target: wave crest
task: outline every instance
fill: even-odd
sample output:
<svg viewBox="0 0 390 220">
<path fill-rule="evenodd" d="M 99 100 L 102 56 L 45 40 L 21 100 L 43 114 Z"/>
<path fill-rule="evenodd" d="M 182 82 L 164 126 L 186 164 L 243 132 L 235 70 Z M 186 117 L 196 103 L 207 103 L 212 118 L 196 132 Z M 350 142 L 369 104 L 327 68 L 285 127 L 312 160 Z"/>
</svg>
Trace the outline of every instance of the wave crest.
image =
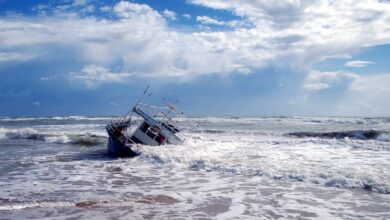
<svg viewBox="0 0 390 220">
<path fill-rule="evenodd" d="M 284 180 L 313 183 L 328 187 L 359 189 L 385 194 L 390 194 L 390 187 L 386 182 L 382 182 L 379 180 L 372 179 L 366 176 L 349 176 L 349 174 L 336 173 L 330 172 L 314 173 L 310 174 L 303 172 L 284 170 L 286 171 L 264 170 L 260 168 L 241 166 L 236 166 L 218 162 L 214 160 L 200 159 L 183 160 L 179 158 L 164 157 L 164 156 L 149 152 L 147 153 L 143 152 L 140 157 L 158 166 L 169 166 L 174 164 L 194 170 L 201 170 L 211 172 L 217 172 L 232 175 L 255 176 L 261 176 L 277 180 Z"/>
<path fill-rule="evenodd" d="M 42 133 L 32 128 L 8 129 L 0 128 L 0 139 L 29 139 L 34 140 L 45 141 L 46 143 L 67 144 L 84 145 L 88 146 L 104 144 L 105 142 L 105 138 L 97 135 L 89 134 L 79 135 L 57 134 L 52 134 Z"/>
<path fill-rule="evenodd" d="M 332 138 L 339 139 L 350 138 L 364 140 L 373 140 L 386 141 L 390 141 L 390 137 L 388 132 L 379 130 L 355 130 L 351 131 L 346 131 L 324 132 L 295 132 L 287 133 L 284 135 L 291 136 L 300 138 L 304 137 L 325 138 Z"/>
</svg>

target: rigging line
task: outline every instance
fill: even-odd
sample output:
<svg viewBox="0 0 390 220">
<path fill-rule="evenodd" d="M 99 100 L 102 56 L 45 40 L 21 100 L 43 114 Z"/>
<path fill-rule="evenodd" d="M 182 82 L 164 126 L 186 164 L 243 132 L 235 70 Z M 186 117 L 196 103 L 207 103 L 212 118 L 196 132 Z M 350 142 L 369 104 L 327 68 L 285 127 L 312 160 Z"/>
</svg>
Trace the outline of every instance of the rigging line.
<svg viewBox="0 0 390 220">
<path fill-rule="evenodd" d="M 143 95 L 141 95 L 135 105 L 123 116 L 122 120 L 120 120 L 120 123 L 124 123 L 126 120 L 125 121 L 126 117 L 129 117 L 129 122 L 127 123 L 131 122 L 131 117 L 134 111 L 133 110 L 140 102 L 148 90 L 149 90 L 150 86 L 149 83 L 143 93 Z M 148 97 L 149 97 L 152 95 L 150 94 Z"/>
</svg>

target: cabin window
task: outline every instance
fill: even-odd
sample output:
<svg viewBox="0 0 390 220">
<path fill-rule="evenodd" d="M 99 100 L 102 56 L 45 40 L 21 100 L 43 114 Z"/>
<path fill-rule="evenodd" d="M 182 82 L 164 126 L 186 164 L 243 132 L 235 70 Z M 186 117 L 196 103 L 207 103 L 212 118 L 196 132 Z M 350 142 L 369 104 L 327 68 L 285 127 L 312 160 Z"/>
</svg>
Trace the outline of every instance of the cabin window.
<svg viewBox="0 0 390 220">
<path fill-rule="evenodd" d="M 141 125 L 140 130 L 152 139 L 155 139 L 158 134 L 155 134 L 149 130 L 152 128 L 145 122 Z"/>
<path fill-rule="evenodd" d="M 147 132 L 149 127 L 151 127 L 146 123 L 145 122 L 140 126 L 140 130 L 145 133 Z"/>
<path fill-rule="evenodd" d="M 167 123 L 162 122 L 161 125 L 163 125 L 163 127 L 164 127 L 170 131 L 170 132 L 175 133 L 179 132 L 179 129 L 174 126 L 174 125 Z"/>
</svg>

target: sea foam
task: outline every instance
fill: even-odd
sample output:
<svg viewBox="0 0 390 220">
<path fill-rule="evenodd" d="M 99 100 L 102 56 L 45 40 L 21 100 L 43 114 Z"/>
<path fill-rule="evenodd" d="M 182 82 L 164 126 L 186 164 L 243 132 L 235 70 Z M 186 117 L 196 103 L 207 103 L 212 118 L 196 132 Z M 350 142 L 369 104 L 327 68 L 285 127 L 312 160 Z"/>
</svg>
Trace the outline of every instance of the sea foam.
<svg viewBox="0 0 390 220">
<path fill-rule="evenodd" d="M 104 136 L 96 135 L 91 133 L 87 133 L 78 135 L 70 134 L 57 133 L 53 134 L 54 133 L 41 132 L 35 129 L 29 127 L 16 129 L 6 129 L 2 127 L 0 129 L 0 139 L 28 139 L 33 140 L 44 141 L 48 143 L 66 144 L 89 145 L 95 145 L 104 144 L 106 137 Z"/>
</svg>

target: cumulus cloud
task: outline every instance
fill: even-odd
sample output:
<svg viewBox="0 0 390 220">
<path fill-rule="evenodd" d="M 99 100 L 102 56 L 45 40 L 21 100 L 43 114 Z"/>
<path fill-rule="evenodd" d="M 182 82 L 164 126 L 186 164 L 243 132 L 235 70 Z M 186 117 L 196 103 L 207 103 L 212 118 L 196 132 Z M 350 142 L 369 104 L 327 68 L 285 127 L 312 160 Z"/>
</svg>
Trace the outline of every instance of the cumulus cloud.
<svg viewBox="0 0 390 220">
<path fill-rule="evenodd" d="M 86 65 L 80 72 L 74 73 L 70 73 L 67 77 L 72 80 L 80 81 L 84 82 L 87 86 L 89 88 L 97 88 L 100 84 L 105 83 L 121 83 L 125 82 L 125 80 L 132 76 L 132 74 L 126 73 L 115 73 L 101 66 L 96 65 L 92 64 L 93 65 Z"/>
<path fill-rule="evenodd" d="M 110 6 L 106 5 L 104 6 L 103 6 L 99 8 L 100 10 L 101 11 L 106 13 L 111 11 L 112 9 Z"/>
<path fill-rule="evenodd" d="M 164 17 L 170 19 L 170 20 L 174 20 L 178 19 L 176 17 L 176 13 L 167 9 L 165 9 L 162 13 Z"/>
<path fill-rule="evenodd" d="M 59 5 L 52 3 L 38 5 L 32 13 L 39 15 L 7 14 L 0 16 L 0 68 L 7 67 L 13 62 L 24 62 L 44 56 L 50 59 L 40 59 L 57 66 L 60 62 L 70 74 L 62 72 L 40 76 L 43 82 L 63 80 L 64 74 L 68 80 L 84 82 L 89 88 L 97 88 L 104 83 L 124 83 L 140 77 L 151 79 L 174 81 L 190 80 L 203 75 L 250 74 L 263 73 L 259 77 L 267 77 L 265 67 L 275 67 L 286 75 L 292 72 L 301 74 L 288 76 L 282 89 L 296 88 L 309 103 L 311 95 L 324 98 L 320 95 L 334 93 L 334 97 L 341 97 L 339 105 L 352 114 L 356 114 L 363 109 L 376 114 L 388 114 L 390 108 L 389 99 L 389 74 L 364 76 L 344 71 L 315 71 L 314 65 L 329 59 L 352 59 L 353 55 L 359 48 L 390 43 L 390 4 L 373 0 L 354 0 L 342 1 L 320 0 L 294 0 L 290 1 L 278 0 L 188 0 L 187 2 L 233 14 L 235 20 L 225 20 L 206 13 L 193 19 L 201 24 L 209 27 L 207 31 L 191 27 L 182 29 L 169 26 L 167 21 L 171 19 L 169 11 L 159 12 L 147 5 L 124 1 L 106 6 L 95 1 L 83 1 L 60 1 L 70 3 Z M 344 64 L 351 67 L 362 67 L 373 63 L 355 60 Z M 190 14 L 183 14 L 183 18 L 191 18 Z M 96 13 L 97 8 L 105 14 Z"/>
<path fill-rule="evenodd" d="M 290 67 L 301 72 L 310 73 L 313 64 L 333 56 L 344 56 L 359 47 L 390 43 L 390 29 L 386 28 L 390 22 L 390 5 L 371 0 L 356 0 L 332 2 L 325 0 L 270 1 L 264 0 L 253 1 L 245 0 L 238 2 L 234 0 L 189 0 L 190 3 L 221 10 L 227 10 L 239 18 L 234 21 L 225 21 L 205 16 L 198 16 L 196 20 L 205 25 L 226 25 L 232 29 L 216 31 L 212 29 L 206 32 L 197 30 L 182 32 L 167 25 L 167 17 L 147 5 L 122 1 L 111 7 L 100 9 L 112 14 L 112 18 L 100 18 L 96 16 L 83 16 L 74 11 L 31 19 L 30 16 L 7 17 L 3 16 L 0 20 L 0 48 L 6 48 L 9 53 L 35 51 L 45 51 L 55 57 L 64 48 L 81 62 L 92 63 L 104 68 L 120 64 L 122 72 L 145 77 L 171 77 L 175 79 L 191 79 L 200 75 L 211 74 L 249 74 L 259 72 L 263 67 L 271 65 Z M 315 82 L 309 78 L 305 85 L 307 89 L 325 89 L 326 85 L 332 87 L 331 83 L 327 81 Z M 85 1 L 77 1 L 79 5 Z"/>
<path fill-rule="evenodd" d="M 390 100 L 390 74 L 388 73 L 384 74 L 360 75 L 354 73 L 342 71 L 331 71 L 327 72 L 313 71 L 307 75 L 303 85 L 304 92 L 291 101 L 295 105 L 304 106 L 315 110 L 321 114 L 328 115 L 343 115 L 358 116 L 360 115 L 381 116 L 389 114 L 390 104 L 387 100 Z M 325 92 L 330 96 L 325 97 L 321 92 Z"/>
<path fill-rule="evenodd" d="M 341 84 L 349 86 L 350 83 L 359 78 L 360 78 L 357 74 L 348 72 L 338 71 L 329 72 L 311 71 L 307 76 L 303 85 L 303 88 L 307 90 L 321 90 L 331 88 Z"/>
<path fill-rule="evenodd" d="M 141 4 L 126 2 L 127 1 L 122 1 L 120 2 L 114 6 L 114 11 L 119 17 L 129 19 L 135 19 L 137 15 L 138 16 L 143 17 L 146 22 L 150 19 L 157 19 L 157 20 L 161 18 L 161 15 L 156 11 L 152 9 L 152 8 L 145 4 Z"/>
<path fill-rule="evenodd" d="M 371 0 L 357 1 L 347 1 L 331 2 L 324 0 L 318 0 L 310 1 L 306 0 L 288 1 L 276 0 L 278 1 L 263 0 L 253 1 L 249 0 L 245 0 L 238 2 L 234 0 L 216 0 L 212 1 L 204 0 L 190 0 L 191 3 L 200 5 L 211 8 L 230 11 L 236 15 L 246 18 L 255 27 L 251 30 L 260 33 L 274 37 L 279 38 L 288 33 L 306 37 L 296 42 L 291 42 L 288 46 L 297 52 L 301 50 L 312 58 L 304 57 L 302 64 L 309 59 L 311 60 L 337 53 L 344 52 L 357 47 L 374 45 L 384 43 L 388 43 L 390 38 L 390 31 L 385 28 L 386 23 L 390 21 L 390 5 Z M 265 38 L 258 38 L 260 42 L 263 46 L 267 46 L 271 38 L 267 38 L 266 42 L 262 42 Z M 278 50 L 282 48 L 274 48 Z"/>
<path fill-rule="evenodd" d="M 366 66 L 371 64 L 375 64 L 374 62 L 359 60 L 353 60 L 355 61 L 350 61 L 346 63 L 345 62 L 345 66 L 352 67 L 360 68 L 362 67 L 366 67 Z"/>
<path fill-rule="evenodd" d="M 344 103 L 342 103 L 343 111 L 348 113 L 351 115 L 383 115 L 389 115 L 390 103 L 387 101 L 390 100 L 390 74 L 388 73 L 386 74 L 376 74 L 368 76 L 362 76 L 358 78 L 351 83 L 348 91 L 345 96 Z"/>
<path fill-rule="evenodd" d="M 196 20 L 202 24 L 205 25 L 225 25 L 226 23 L 222 21 L 220 21 L 216 19 L 206 16 L 197 16 Z"/>
<path fill-rule="evenodd" d="M 384 94 L 388 97 L 390 98 L 390 74 L 375 74 L 375 75 L 363 77 L 360 77 L 351 84 L 351 90 L 355 91 L 359 91 L 363 93 L 366 93 L 371 90 L 375 91 L 376 94 L 380 96 L 379 94 Z"/>
<path fill-rule="evenodd" d="M 95 6 L 93 5 L 89 5 L 87 6 L 83 9 L 80 11 L 83 12 L 91 13 L 95 11 Z"/>
</svg>

